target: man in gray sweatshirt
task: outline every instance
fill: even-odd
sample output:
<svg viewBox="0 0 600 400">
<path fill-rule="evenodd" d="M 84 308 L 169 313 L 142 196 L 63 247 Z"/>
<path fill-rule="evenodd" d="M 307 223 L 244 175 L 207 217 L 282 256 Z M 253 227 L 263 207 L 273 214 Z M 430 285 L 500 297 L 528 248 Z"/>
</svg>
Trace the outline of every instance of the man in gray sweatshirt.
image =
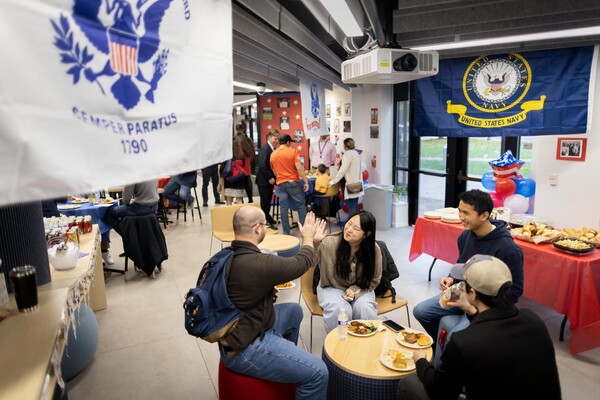
<svg viewBox="0 0 600 400">
<path fill-rule="evenodd" d="M 157 179 L 125 186 L 123 193 L 123 205 L 118 206 L 108 209 L 103 220 L 114 229 L 118 233 L 122 235 L 119 225 L 122 219 L 127 216 L 140 216 L 153 214 L 157 212 L 159 198 L 157 188 Z"/>
</svg>

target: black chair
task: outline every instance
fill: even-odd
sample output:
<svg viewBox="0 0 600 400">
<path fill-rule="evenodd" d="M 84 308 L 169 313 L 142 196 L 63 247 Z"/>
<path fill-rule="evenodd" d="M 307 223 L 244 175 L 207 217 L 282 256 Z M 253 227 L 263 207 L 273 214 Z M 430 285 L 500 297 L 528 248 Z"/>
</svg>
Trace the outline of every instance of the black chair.
<svg viewBox="0 0 600 400">
<path fill-rule="evenodd" d="M 104 268 L 105 271 L 110 271 L 124 274 L 125 281 L 127 280 L 128 260 L 130 259 L 134 262 L 135 266 L 146 273 L 148 277 L 154 277 L 155 269 L 162 270 L 162 262 L 168 258 L 168 252 L 165 237 L 159 224 L 154 214 L 140 216 L 130 216 L 126 217 L 120 222 L 119 227 L 122 233 L 123 246 L 125 254 L 125 265 L 124 270 L 120 270 Z"/>
<path fill-rule="evenodd" d="M 195 201 L 194 199 L 194 205 L 190 208 L 192 217 L 192 221 L 194 221 L 194 210 L 195 208 L 198 212 L 199 217 L 202 225 L 203 221 L 200 209 L 198 196 L 195 185 L 190 189 L 193 189 Z M 188 208 L 187 206 L 187 202 L 182 200 L 177 203 L 177 220 L 179 220 L 179 214 L 183 212 L 184 218 L 184 222 L 187 222 L 187 212 Z"/>
</svg>

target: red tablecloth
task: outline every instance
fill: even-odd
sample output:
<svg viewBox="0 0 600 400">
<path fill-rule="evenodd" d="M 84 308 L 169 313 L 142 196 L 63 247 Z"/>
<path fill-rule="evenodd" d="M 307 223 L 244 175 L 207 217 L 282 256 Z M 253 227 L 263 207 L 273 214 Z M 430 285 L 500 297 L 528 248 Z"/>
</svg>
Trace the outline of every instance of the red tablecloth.
<svg viewBox="0 0 600 400">
<path fill-rule="evenodd" d="M 582 256 L 571 255 L 558 251 L 550 244 L 539 245 L 519 240 L 514 241 L 522 248 L 524 255 L 524 295 L 533 300 L 553 308 L 557 312 L 566 315 L 570 322 L 572 333 L 570 341 L 570 351 L 575 354 L 600 346 L 600 251 L 597 250 L 590 254 Z M 431 220 L 420 217 L 416 221 L 409 254 L 409 260 L 413 261 L 423 253 L 427 254 L 450 263 L 455 263 L 458 257 L 457 239 L 462 230 L 462 225 L 445 223 L 438 220 Z"/>
</svg>

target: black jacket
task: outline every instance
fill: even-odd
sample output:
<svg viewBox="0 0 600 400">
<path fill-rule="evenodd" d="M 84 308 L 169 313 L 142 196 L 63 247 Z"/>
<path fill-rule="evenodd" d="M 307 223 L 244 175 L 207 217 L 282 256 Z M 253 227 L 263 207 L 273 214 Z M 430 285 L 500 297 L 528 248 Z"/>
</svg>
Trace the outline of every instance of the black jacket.
<svg viewBox="0 0 600 400">
<path fill-rule="evenodd" d="M 436 369 L 425 359 L 420 359 L 417 363 L 417 373 L 432 400 L 445 399 L 455 400 L 464 385 L 469 400 L 521 399 L 525 400 L 536 399 L 552 400 L 561 399 L 561 391 L 553 344 L 544 323 L 539 317 L 529 310 L 512 307 L 508 310 L 490 309 L 479 314 L 473 319 L 469 327 L 453 334 L 441 357 L 441 363 Z"/>
<path fill-rule="evenodd" d="M 258 161 L 258 171 L 256 175 L 256 181 L 257 186 L 274 186 L 268 182 L 270 178 L 275 179 L 275 175 L 271 167 L 270 162 L 271 155 L 273 151 L 270 146 L 269 143 L 265 143 L 259 150 Z"/>
<path fill-rule="evenodd" d="M 168 258 L 168 252 L 165 238 L 163 233 L 154 214 L 142 216 L 130 216 L 123 218 L 119 225 L 122 232 L 123 247 L 127 257 L 134 261 L 138 268 L 142 269 L 150 277 L 155 268 L 161 265 L 162 262 Z"/>
</svg>

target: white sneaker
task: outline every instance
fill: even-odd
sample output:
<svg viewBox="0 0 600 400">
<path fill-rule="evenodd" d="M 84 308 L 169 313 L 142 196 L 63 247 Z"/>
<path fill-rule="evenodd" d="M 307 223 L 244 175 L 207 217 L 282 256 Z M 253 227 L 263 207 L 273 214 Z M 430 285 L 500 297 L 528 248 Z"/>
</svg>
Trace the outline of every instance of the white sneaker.
<svg viewBox="0 0 600 400">
<path fill-rule="evenodd" d="M 102 252 L 102 257 L 105 263 L 110 265 L 114 264 L 114 260 L 112 258 L 110 251 L 107 250 Z"/>
</svg>

